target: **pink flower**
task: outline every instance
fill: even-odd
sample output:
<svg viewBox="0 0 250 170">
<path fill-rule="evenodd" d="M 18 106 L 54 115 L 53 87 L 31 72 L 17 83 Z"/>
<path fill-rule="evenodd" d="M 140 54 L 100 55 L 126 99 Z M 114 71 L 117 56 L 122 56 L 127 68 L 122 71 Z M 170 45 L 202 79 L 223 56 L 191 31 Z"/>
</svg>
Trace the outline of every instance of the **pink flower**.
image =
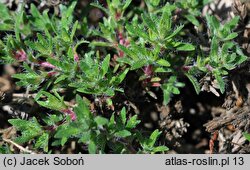
<svg viewBox="0 0 250 170">
<path fill-rule="evenodd" d="M 74 60 L 75 62 L 79 62 L 79 56 L 76 52 L 74 55 Z"/>
<path fill-rule="evenodd" d="M 119 49 L 118 53 L 120 57 L 123 57 L 124 56 L 124 52 L 120 50 Z"/>
<path fill-rule="evenodd" d="M 40 66 L 42 67 L 55 69 L 57 67 L 48 62 L 40 62 Z"/>
<path fill-rule="evenodd" d="M 211 65 L 207 64 L 206 67 L 209 71 L 213 71 L 213 67 Z"/>
<path fill-rule="evenodd" d="M 143 81 L 142 84 L 143 86 L 147 86 L 150 82 L 151 78 L 153 74 L 153 66 L 151 65 L 146 65 L 148 66 L 144 66 L 143 71 L 146 77 Z"/>
<path fill-rule="evenodd" d="M 27 56 L 26 52 L 22 49 L 19 50 L 13 53 L 16 60 L 20 61 L 24 61 L 27 60 Z"/>
<path fill-rule="evenodd" d="M 47 130 L 52 131 L 56 130 L 56 127 L 52 125 L 53 126 L 49 126 L 47 129 Z"/>
<path fill-rule="evenodd" d="M 116 61 L 118 57 L 115 53 L 113 56 L 114 61 Z"/>
<path fill-rule="evenodd" d="M 130 43 L 128 39 L 124 38 L 123 34 L 120 32 L 118 32 L 118 36 L 119 44 L 124 45 L 122 46 L 128 47 Z M 119 49 L 118 52 L 119 57 L 123 57 L 124 56 L 124 52 L 123 51 Z"/>
<path fill-rule="evenodd" d="M 130 45 L 130 43 L 128 39 L 126 39 L 124 44 L 126 47 Z"/>
<path fill-rule="evenodd" d="M 121 18 L 121 14 L 122 13 L 118 12 L 115 14 L 115 19 L 118 20 Z"/>
<path fill-rule="evenodd" d="M 156 82 L 155 82 L 151 85 L 154 87 L 160 87 L 162 85 L 160 83 Z"/>
<path fill-rule="evenodd" d="M 70 109 L 65 109 L 60 112 L 63 112 L 64 114 L 68 114 L 73 122 L 74 121 L 75 121 L 77 117 L 76 118 L 76 114 Z"/>
<path fill-rule="evenodd" d="M 182 70 L 186 72 L 190 70 L 192 67 L 193 66 L 182 66 Z"/>
<path fill-rule="evenodd" d="M 145 75 L 148 77 L 152 76 L 153 70 L 153 66 L 152 65 L 148 65 L 146 66 L 145 66 L 143 70 Z"/>
<path fill-rule="evenodd" d="M 52 71 L 50 72 L 48 72 L 48 77 L 53 77 L 54 75 L 58 74 L 58 72 Z"/>
</svg>

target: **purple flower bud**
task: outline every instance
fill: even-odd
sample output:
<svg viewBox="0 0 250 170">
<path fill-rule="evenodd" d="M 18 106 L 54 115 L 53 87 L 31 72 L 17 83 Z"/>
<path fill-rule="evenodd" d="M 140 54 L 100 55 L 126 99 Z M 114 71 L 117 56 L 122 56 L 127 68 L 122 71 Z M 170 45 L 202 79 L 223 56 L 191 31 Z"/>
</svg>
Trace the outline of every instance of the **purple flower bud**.
<svg viewBox="0 0 250 170">
<path fill-rule="evenodd" d="M 211 65 L 207 64 L 206 67 L 209 71 L 213 71 L 213 67 Z"/>
<path fill-rule="evenodd" d="M 41 62 L 40 65 L 42 67 L 55 69 L 57 67 L 48 62 Z"/>
<path fill-rule="evenodd" d="M 75 121 L 77 117 L 76 118 L 76 114 L 70 109 L 65 109 L 60 112 L 63 112 L 64 114 L 68 114 L 73 122 L 74 121 Z"/>
<path fill-rule="evenodd" d="M 58 74 L 58 72 L 52 71 L 50 72 L 48 72 L 48 77 L 53 77 L 54 75 Z"/>
<path fill-rule="evenodd" d="M 75 53 L 74 56 L 74 60 L 75 62 L 79 62 L 79 57 L 77 53 Z"/>
<path fill-rule="evenodd" d="M 153 66 L 152 65 L 148 65 L 144 67 L 143 70 L 145 75 L 147 76 L 151 76 L 153 73 Z"/>
<path fill-rule="evenodd" d="M 182 70 L 186 72 L 190 70 L 192 67 L 193 66 L 182 66 Z"/>
<path fill-rule="evenodd" d="M 57 128 L 53 125 L 52 126 L 48 126 L 47 129 L 47 130 L 52 131 L 53 131 Z"/>
<path fill-rule="evenodd" d="M 155 82 L 151 85 L 154 87 L 160 87 L 162 85 L 158 82 Z"/>
<path fill-rule="evenodd" d="M 26 52 L 22 49 L 19 50 L 13 53 L 16 60 L 20 61 L 24 61 L 27 60 L 27 56 Z"/>
</svg>

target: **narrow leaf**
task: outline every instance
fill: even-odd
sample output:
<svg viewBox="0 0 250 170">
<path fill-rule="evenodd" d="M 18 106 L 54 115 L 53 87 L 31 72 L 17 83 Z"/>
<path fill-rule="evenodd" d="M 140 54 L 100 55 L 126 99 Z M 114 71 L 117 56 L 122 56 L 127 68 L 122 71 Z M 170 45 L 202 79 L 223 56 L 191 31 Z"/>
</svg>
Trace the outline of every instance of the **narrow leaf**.
<svg viewBox="0 0 250 170">
<path fill-rule="evenodd" d="M 149 28 L 154 32 L 158 34 L 158 31 L 156 25 L 150 17 L 150 16 L 146 14 L 142 14 L 142 17 L 143 21 L 147 26 Z"/>
<path fill-rule="evenodd" d="M 198 94 L 199 94 L 201 90 L 200 87 L 198 80 L 192 75 L 188 74 L 185 74 L 191 82 L 193 85 L 195 89 L 197 95 Z"/>
<path fill-rule="evenodd" d="M 123 107 L 120 113 L 120 117 L 123 124 L 124 126 L 126 122 L 126 109 L 127 108 Z"/>
<path fill-rule="evenodd" d="M 214 73 L 215 79 L 216 79 L 220 89 L 220 92 L 223 94 L 225 91 L 225 83 L 223 79 L 220 74 L 216 71 Z"/>
<path fill-rule="evenodd" d="M 108 71 L 109 67 L 110 59 L 110 55 L 107 55 L 103 61 L 102 64 L 101 70 L 102 72 L 101 77 L 104 77 Z"/>
<path fill-rule="evenodd" d="M 117 137 L 124 138 L 130 136 L 131 136 L 131 132 L 130 132 L 127 130 L 123 130 L 116 132 L 114 135 Z"/>
</svg>

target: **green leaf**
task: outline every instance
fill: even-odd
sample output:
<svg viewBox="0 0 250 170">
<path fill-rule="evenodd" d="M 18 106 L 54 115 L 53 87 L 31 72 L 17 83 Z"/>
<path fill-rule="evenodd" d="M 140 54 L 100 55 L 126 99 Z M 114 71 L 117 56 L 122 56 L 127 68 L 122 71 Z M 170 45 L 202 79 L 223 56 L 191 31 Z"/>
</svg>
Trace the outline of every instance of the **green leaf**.
<svg viewBox="0 0 250 170">
<path fill-rule="evenodd" d="M 36 18 L 40 18 L 41 16 L 40 12 L 39 11 L 34 4 L 31 4 L 31 14 Z"/>
<path fill-rule="evenodd" d="M 64 74 L 62 75 L 61 75 L 55 80 L 54 84 L 56 84 L 68 78 L 68 76 Z"/>
<path fill-rule="evenodd" d="M 189 15 L 185 15 L 185 16 L 187 19 L 189 21 L 194 25 L 198 27 L 200 24 L 199 22 L 194 15 L 190 14 Z"/>
<path fill-rule="evenodd" d="M 153 82 L 157 82 L 161 81 L 161 78 L 159 77 L 153 77 L 153 79 L 152 77 L 150 81 Z"/>
<path fill-rule="evenodd" d="M 48 100 L 44 101 L 39 100 L 39 98 L 37 98 L 36 102 L 40 105 L 47 108 L 54 110 L 58 110 L 59 111 L 63 110 L 67 108 L 67 106 L 65 105 L 63 100 L 58 98 L 47 92 L 43 91 L 40 92 L 40 97 L 43 95 L 47 97 L 47 99 Z"/>
<path fill-rule="evenodd" d="M 82 132 L 82 134 L 80 135 L 82 135 L 80 139 L 79 138 L 79 142 L 85 143 L 85 144 L 90 141 L 91 137 L 91 131 L 90 130 L 86 132 Z"/>
<path fill-rule="evenodd" d="M 97 3 L 90 3 L 90 5 L 100 9 L 104 12 L 109 15 L 109 13 L 108 9 L 107 9 L 104 7 Z"/>
<path fill-rule="evenodd" d="M 191 44 L 187 43 L 183 43 L 177 47 L 177 50 L 182 51 L 191 51 L 195 50 L 195 47 Z"/>
<path fill-rule="evenodd" d="M 14 25 L 13 18 L 10 14 L 10 12 L 7 7 L 7 6 L 1 3 L 0 4 L 0 12 L 1 10 L 0 15 L 0 30 L 5 31 L 13 30 Z"/>
<path fill-rule="evenodd" d="M 73 25 L 70 37 L 71 41 L 73 41 L 74 36 L 78 26 L 78 21 L 75 21 L 74 25 Z"/>
<path fill-rule="evenodd" d="M 159 27 L 160 36 L 163 37 L 165 37 L 167 33 L 169 33 L 171 29 L 172 23 L 171 16 L 171 12 L 170 8 L 165 6 L 164 9 L 163 13 L 160 20 Z"/>
<path fill-rule="evenodd" d="M 110 129 L 111 127 L 111 129 L 114 128 L 115 124 L 115 119 L 114 112 L 110 118 L 109 123 L 108 125 Z"/>
<path fill-rule="evenodd" d="M 136 61 L 132 64 L 130 69 L 133 70 L 139 69 L 140 68 L 146 65 L 148 62 L 147 60 L 140 60 Z"/>
<path fill-rule="evenodd" d="M 229 54 L 228 50 L 234 47 L 234 43 L 232 42 L 227 42 L 223 44 L 222 47 L 222 51 L 221 52 L 222 56 L 228 56 L 228 52 Z"/>
<path fill-rule="evenodd" d="M 77 91 L 83 93 L 87 94 L 91 94 L 95 93 L 95 91 L 84 87 L 82 88 L 77 88 Z"/>
<path fill-rule="evenodd" d="M 153 147 L 154 146 L 156 141 L 162 132 L 161 133 L 158 129 L 156 130 L 151 134 L 147 143 L 147 144 L 149 147 Z"/>
<path fill-rule="evenodd" d="M 161 67 L 159 67 L 155 69 L 155 73 L 164 73 L 171 72 L 173 71 L 169 68 L 167 68 L 165 67 L 166 68 Z"/>
<path fill-rule="evenodd" d="M 126 69 L 121 73 L 117 76 L 116 75 L 113 80 L 113 77 L 111 81 L 110 84 L 114 83 L 114 85 L 119 85 L 125 78 L 129 70 L 129 68 Z"/>
<path fill-rule="evenodd" d="M 173 33 L 166 37 L 165 40 L 169 40 L 174 37 L 183 29 L 184 25 L 180 25 L 182 26 L 179 26 L 175 29 Z"/>
<path fill-rule="evenodd" d="M 193 85 L 195 89 L 197 95 L 198 94 L 199 94 L 201 90 L 200 87 L 198 80 L 193 76 L 194 75 L 188 74 L 186 72 L 185 76 L 186 75 Z"/>
<path fill-rule="evenodd" d="M 218 45 L 219 42 L 217 38 L 215 37 L 213 37 L 211 44 L 211 49 L 210 56 L 211 60 L 217 62 L 218 64 L 218 58 L 219 44 Z"/>
<path fill-rule="evenodd" d="M 60 126 L 60 128 L 59 128 L 54 136 L 56 138 L 61 138 L 65 137 L 68 138 L 74 135 L 79 133 L 80 131 L 80 129 L 79 128 L 68 125 L 63 125 L 65 126 Z"/>
<path fill-rule="evenodd" d="M 225 83 L 218 70 L 217 72 L 215 69 L 214 73 L 215 79 L 216 79 L 219 86 L 220 92 L 223 94 L 225 91 Z"/>
<path fill-rule="evenodd" d="M 71 124 L 64 124 L 58 127 L 56 132 L 54 136 L 54 138 L 60 139 L 61 140 L 60 144 L 63 146 L 70 138 L 78 136 L 84 131 L 85 131 L 89 128 L 88 127 L 84 128 L 79 125 L 81 124 L 77 124 L 74 122 L 69 123 Z"/>
<path fill-rule="evenodd" d="M 108 122 L 108 119 L 105 118 L 100 116 L 96 116 L 98 117 L 95 117 L 94 121 L 96 122 L 98 126 L 102 126 L 108 124 L 109 120 Z"/>
<path fill-rule="evenodd" d="M 88 145 L 88 150 L 89 154 L 96 154 L 97 149 L 97 145 L 96 144 L 92 139 Z"/>
<path fill-rule="evenodd" d="M 127 130 L 123 130 L 116 132 L 114 135 L 117 137 L 124 138 L 132 135 L 131 132 L 130 132 Z"/>
<path fill-rule="evenodd" d="M 65 144 L 68 140 L 68 138 L 67 137 L 63 137 L 62 136 L 60 145 L 62 146 L 66 145 Z"/>
<path fill-rule="evenodd" d="M 124 5 L 122 9 L 124 10 L 128 8 L 127 7 L 131 4 L 132 0 L 126 0 Z"/>
<path fill-rule="evenodd" d="M 244 132 L 243 135 L 249 142 L 250 140 L 250 134 L 246 132 Z"/>
<path fill-rule="evenodd" d="M 19 119 L 11 119 L 7 121 L 18 129 L 17 130 L 21 131 L 22 135 L 16 138 L 15 141 L 18 143 L 24 143 L 29 141 L 33 139 L 38 136 L 40 136 L 43 132 L 41 125 L 40 125 L 35 117 L 33 117 L 32 120 L 28 121 Z"/>
<path fill-rule="evenodd" d="M 87 104 L 83 100 L 81 97 L 82 96 L 76 95 L 76 99 L 77 105 L 74 109 L 75 112 L 77 117 L 77 120 L 81 120 L 90 119 L 92 118 L 92 115 L 89 109 Z"/>
<path fill-rule="evenodd" d="M 62 40 L 68 43 L 72 40 L 71 39 L 66 29 L 62 28 L 61 35 Z"/>
<path fill-rule="evenodd" d="M 154 32 L 158 34 L 158 31 L 156 25 L 153 21 L 150 16 L 146 14 L 142 14 L 142 17 L 143 21 L 147 26 L 149 28 Z"/>
<path fill-rule="evenodd" d="M 155 7 L 159 5 L 160 1 L 161 0 L 151 0 L 150 2 L 154 7 L 155 5 Z"/>
<path fill-rule="evenodd" d="M 180 92 L 178 88 L 174 87 L 172 89 L 172 93 L 175 94 L 180 94 Z"/>
<path fill-rule="evenodd" d="M 72 24 L 71 21 L 72 23 L 72 18 L 75 7 L 77 3 L 77 1 L 74 1 L 65 11 L 61 11 L 62 15 L 61 23 L 62 27 L 63 28 L 67 30 L 65 31 L 68 31 L 70 23 L 71 24 Z"/>
<path fill-rule="evenodd" d="M 102 42 L 96 41 L 92 41 L 90 44 L 90 46 L 94 46 L 107 47 L 112 47 L 112 44 L 108 42 Z"/>
<path fill-rule="evenodd" d="M 135 60 L 139 59 L 138 58 L 137 54 L 135 53 L 131 50 L 126 47 L 119 44 L 118 45 L 118 46 L 124 53 L 130 57 Z"/>
<path fill-rule="evenodd" d="M 158 59 L 156 63 L 162 66 L 169 67 L 170 65 L 170 64 L 167 60 L 161 59 L 159 59 L 159 61 Z"/>
<path fill-rule="evenodd" d="M 29 121 L 20 119 L 10 119 L 7 121 L 18 129 L 18 130 L 23 131 L 27 129 L 33 129 L 39 131 L 41 130 L 41 128 L 37 121 L 35 117 L 31 120 L 33 121 Z"/>
<path fill-rule="evenodd" d="M 238 56 L 236 62 L 237 66 L 238 65 L 242 63 L 248 59 L 249 58 L 245 55 L 240 55 L 242 56 Z"/>
<path fill-rule="evenodd" d="M 20 136 L 16 138 L 15 137 L 15 142 L 21 144 L 25 143 L 31 140 L 32 140 L 38 136 L 40 135 L 37 133 L 33 133 L 32 131 L 28 132 L 26 131 L 22 133 L 22 136 Z"/>
<path fill-rule="evenodd" d="M 12 77 L 18 79 L 23 80 L 27 79 L 25 80 L 36 80 L 36 79 L 40 80 L 40 76 L 36 74 L 30 73 L 19 73 L 21 74 L 16 74 L 12 75 Z"/>
<path fill-rule="evenodd" d="M 7 6 L 2 3 L 0 3 L 0 12 L 1 10 L 0 15 L 0 20 L 4 20 L 11 19 L 11 16 L 9 11 L 7 7 Z"/>
<path fill-rule="evenodd" d="M 248 57 L 244 55 L 244 54 L 240 48 L 241 47 L 237 47 L 236 49 L 236 53 L 240 56 L 237 57 L 237 64 L 241 64 L 242 63 L 248 59 Z"/>
<path fill-rule="evenodd" d="M 157 146 L 159 147 L 155 147 L 153 150 L 154 153 L 160 152 L 164 152 L 169 150 L 169 148 L 165 146 Z"/>
<path fill-rule="evenodd" d="M 126 122 L 126 109 L 127 108 L 123 107 L 120 113 L 120 117 L 123 124 L 124 126 Z"/>
<path fill-rule="evenodd" d="M 15 25 L 14 29 L 16 38 L 18 42 L 21 42 L 21 38 L 20 34 L 21 30 L 20 31 L 21 25 L 23 22 L 23 17 L 24 13 L 23 8 L 16 16 L 15 21 Z"/>
<path fill-rule="evenodd" d="M 110 59 L 110 55 L 107 55 L 103 61 L 102 64 L 101 69 L 101 73 L 102 71 L 101 77 L 104 77 L 108 71 L 109 67 Z"/>
<path fill-rule="evenodd" d="M 207 13 L 206 18 L 209 29 L 213 32 L 211 32 L 213 35 L 217 32 L 214 30 L 218 30 L 220 27 L 220 23 L 216 17 L 214 16 L 209 16 Z"/>
<path fill-rule="evenodd" d="M 168 90 L 163 89 L 163 104 L 166 105 L 170 102 L 170 98 L 171 94 Z"/>
<path fill-rule="evenodd" d="M 149 37 L 145 32 L 145 31 L 138 27 L 139 26 L 131 25 L 127 24 L 125 28 L 126 28 L 129 33 L 134 36 L 138 37 L 138 36 L 143 38 L 147 40 L 151 39 Z"/>
<path fill-rule="evenodd" d="M 231 40 L 237 37 L 239 35 L 236 33 L 232 33 L 228 35 L 224 40 L 225 41 Z"/>
<path fill-rule="evenodd" d="M 141 121 L 136 119 L 139 117 L 136 115 L 132 116 L 127 122 L 126 127 L 128 129 L 132 129 L 136 127 Z"/>
<path fill-rule="evenodd" d="M 236 26 L 238 23 L 240 19 L 240 16 L 234 16 L 232 20 L 231 20 L 225 24 L 224 25 L 225 28 L 229 30 L 231 30 L 236 27 Z"/>
<path fill-rule="evenodd" d="M 37 140 L 35 144 L 35 147 L 36 149 L 41 148 L 46 152 L 48 152 L 48 146 L 49 138 L 49 134 L 47 133 L 43 133 Z"/>
</svg>

